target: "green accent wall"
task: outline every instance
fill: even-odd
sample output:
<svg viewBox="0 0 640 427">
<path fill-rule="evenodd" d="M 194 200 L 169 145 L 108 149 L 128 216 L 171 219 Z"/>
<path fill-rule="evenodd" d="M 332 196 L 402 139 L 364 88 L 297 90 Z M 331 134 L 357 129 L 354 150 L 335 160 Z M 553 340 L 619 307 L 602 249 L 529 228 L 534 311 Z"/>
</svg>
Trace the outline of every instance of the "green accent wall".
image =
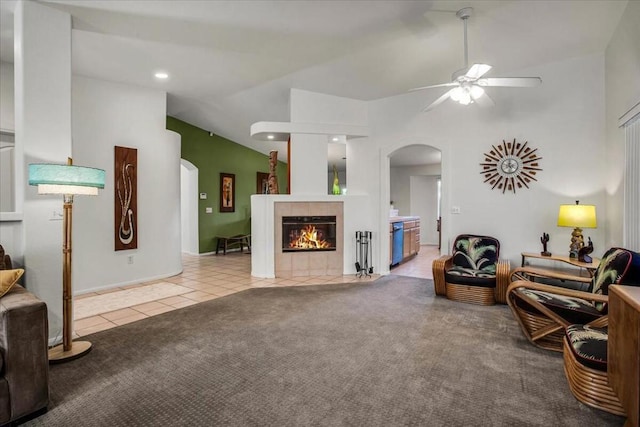
<svg viewBox="0 0 640 427">
<path fill-rule="evenodd" d="M 209 132 L 168 115 L 166 129 L 179 133 L 181 137 L 181 158 L 190 162 L 198 168 L 198 185 L 200 193 L 207 193 L 207 200 L 198 199 L 199 253 L 215 252 L 215 236 L 231 236 L 239 234 L 249 234 L 251 229 L 251 209 L 250 196 L 256 193 L 257 172 L 269 173 L 269 160 L 268 156 L 217 135 L 210 136 Z M 220 173 L 235 174 L 235 212 L 220 212 Z M 277 174 L 280 191 L 284 193 L 288 187 L 286 163 L 278 162 Z M 213 207 L 213 213 L 205 213 L 205 207 Z"/>
</svg>

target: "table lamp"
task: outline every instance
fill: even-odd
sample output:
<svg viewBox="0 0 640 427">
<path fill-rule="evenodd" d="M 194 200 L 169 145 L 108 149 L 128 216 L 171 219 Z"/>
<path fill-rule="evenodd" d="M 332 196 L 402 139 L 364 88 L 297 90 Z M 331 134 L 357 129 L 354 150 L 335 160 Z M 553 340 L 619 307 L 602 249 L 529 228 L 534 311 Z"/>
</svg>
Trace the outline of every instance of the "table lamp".
<svg viewBox="0 0 640 427">
<path fill-rule="evenodd" d="M 64 202 L 63 211 L 63 342 L 49 350 L 49 363 L 58 363 L 73 360 L 89 352 L 91 348 L 91 343 L 87 341 L 72 341 L 73 324 L 72 289 L 71 285 L 72 237 L 72 208 L 74 195 L 98 195 L 98 189 L 104 188 L 105 180 L 105 170 L 71 165 L 73 164 L 69 157 L 67 165 L 51 164 L 29 164 L 29 185 L 38 186 L 38 194 L 62 194 Z"/>
<path fill-rule="evenodd" d="M 574 229 L 571 235 L 570 254 L 570 258 L 578 258 L 578 252 L 584 245 L 584 240 L 582 232 L 582 228 L 597 228 L 596 209 L 594 205 L 579 205 L 579 200 L 573 205 L 561 205 L 559 211 L 557 225 L 563 227 L 572 227 Z"/>
</svg>

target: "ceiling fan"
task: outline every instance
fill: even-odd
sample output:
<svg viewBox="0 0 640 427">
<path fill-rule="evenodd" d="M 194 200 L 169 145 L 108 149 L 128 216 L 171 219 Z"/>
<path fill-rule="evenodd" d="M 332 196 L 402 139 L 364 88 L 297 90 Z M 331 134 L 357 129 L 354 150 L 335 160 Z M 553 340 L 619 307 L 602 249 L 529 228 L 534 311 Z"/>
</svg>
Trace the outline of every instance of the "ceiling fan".
<svg viewBox="0 0 640 427">
<path fill-rule="evenodd" d="M 455 15 L 464 22 L 464 68 L 456 71 L 452 74 L 452 81 L 449 83 L 438 84 L 411 89 L 410 91 L 416 91 L 439 87 L 453 87 L 432 103 L 423 109 L 423 112 L 429 111 L 442 103 L 449 98 L 463 105 L 467 105 L 475 103 L 482 107 L 486 107 L 495 105 L 493 100 L 485 93 L 484 87 L 534 87 L 540 85 L 543 81 L 538 77 L 483 77 L 493 66 L 485 64 L 473 64 L 469 69 L 468 64 L 467 29 L 467 20 L 472 14 L 473 8 L 468 7 L 459 10 Z"/>
</svg>

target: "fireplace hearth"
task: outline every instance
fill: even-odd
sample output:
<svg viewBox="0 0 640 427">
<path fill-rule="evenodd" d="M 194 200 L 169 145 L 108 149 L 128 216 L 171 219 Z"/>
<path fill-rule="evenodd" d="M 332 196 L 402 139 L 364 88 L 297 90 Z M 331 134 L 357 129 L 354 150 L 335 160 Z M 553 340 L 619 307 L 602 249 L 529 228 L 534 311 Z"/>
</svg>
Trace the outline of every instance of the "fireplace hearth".
<svg viewBox="0 0 640 427">
<path fill-rule="evenodd" d="M 336 251 L 336 216 L 282 216 L 282 252 Z"/>
</svg>

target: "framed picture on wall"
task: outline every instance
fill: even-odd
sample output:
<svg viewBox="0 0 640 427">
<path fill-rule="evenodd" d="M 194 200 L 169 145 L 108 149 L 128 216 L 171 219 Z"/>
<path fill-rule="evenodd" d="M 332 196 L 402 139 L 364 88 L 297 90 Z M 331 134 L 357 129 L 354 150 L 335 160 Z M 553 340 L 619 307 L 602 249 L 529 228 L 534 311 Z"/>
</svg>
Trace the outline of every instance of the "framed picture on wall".
<svg viewBox="0 0 640 427">
<path fill-rule="evenodd" d="M 137 149 L 125 147 L 114 146 L 114 185 L 115 189 L 114 208 L 115 230 L 114 229 L 115 251 L 133 249 L 137 249 L 137 236 L 138 232 L 137 215 Z"/>
<path fill-rule="evenodd" d="M 220 212 L 235 212 L 235 174 L 220 173 Z"/>
</svg>

